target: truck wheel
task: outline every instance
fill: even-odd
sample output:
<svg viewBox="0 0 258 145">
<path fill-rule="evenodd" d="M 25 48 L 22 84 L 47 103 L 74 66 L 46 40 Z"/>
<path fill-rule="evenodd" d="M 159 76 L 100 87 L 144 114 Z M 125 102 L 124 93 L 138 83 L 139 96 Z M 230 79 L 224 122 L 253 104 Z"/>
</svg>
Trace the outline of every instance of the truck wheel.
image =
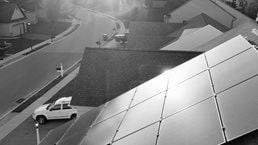
<svg viewBox="0 0 258 145">
<path fill-rule="evenodd" d="M 47 120 L 45 116 L 38 116 L 36 120 L 37 120 L 39 124 L 43 124 L 46 123 Z"/>
<path fill-rule="evenodd" d="M 72 114 L 70 118 L 71 119 L 75 119 L 77 116 L 77 114 Z"/>
</svg>

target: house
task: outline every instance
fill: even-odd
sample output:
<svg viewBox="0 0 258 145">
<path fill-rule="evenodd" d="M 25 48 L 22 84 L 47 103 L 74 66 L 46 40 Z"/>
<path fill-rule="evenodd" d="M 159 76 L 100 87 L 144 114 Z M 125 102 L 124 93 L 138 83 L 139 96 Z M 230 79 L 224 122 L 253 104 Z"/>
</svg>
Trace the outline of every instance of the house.
<svg viewBox="0 0 258 145">
<path fill-rule="evenodd" d="M 12 3 L 16 3 L 22 10 L 25 14 L 27 18 L 26 22 L 28 23 L 26 24 L 36 24 L 38 22 L 38 18 L 36 12 L 37 14 L 37 8 L 36 6 L 37 2 L 33 0 L 8 0 L 8 2 Z"/>
<path fill-rule="evenodd" d="M 199 46 L 207 42 L 229 30 L 229 28 L 227 27 L 203 13 L 187 20 L 183 23 L 175 23 L 153 22 L 149 22 L 133 21 L 129 23 L 129 28 L 128 41 L 125 47 L 129 49 L 151 48 L 154 50 L 171 50 L 188 51 L 192 51 Z"/>
<path fill-rule="evenodd" d="M 232 28 L 245 23 L 253 21 L 240 12 L 222 2 L 218 0 L 214 1 L 215 0 L 185 0 L 186 2 L 175 9 L 174 9 L 169 12 L 170 18 L 168 21 L 171 23 L 179 23 L 185 20 L 189 20 L 189 19 L 201 14 L 201 13 L 205 13 L 208 16 L 222 24 L 230 28 Z"/>
<path fill-rule="evenodd" d="M 172 36 L 178 38 L 176 39 L 168 45 L 162 48 L 161 50 L 167 50 L 196 51 L 195 49 L 197 49 L 202 45 L 230 30 L 230 29 L 207 15 L 203 13 L 201 13 L 201 14 L 194 17 L 189 20 L 185 21 L 186 25 L 181 28 L 173 33 L 172 33 L 168 36 Z"/>
<path fill-rule="evenodd" d="M 215 145 L 219 144 L 228 145 L 246 145 L 257 144 L 258 136 L 257 102 L 258 68 L 256 64 L 258 60 L 257 51 L 241 34 L 234 37 L 230 35 L 227 41 L 213 45 L 212 49 L 180 65 L 175 67 L 144 83 L 139 85 L 98 107 L 84 114 L 73 122 L 69 122 L 59 127 L 52 131 L 41 141 L 40 145 L 56 144 L 57 145 L 115 145 L 148 145 L 155 144 L 159 145 L 182 144 L 204 144 Z M 78 100 L 72 100 L 72 105 L 82 105 L 80 101 L 86 96 L 81 96 L 81 98 L 72 98 Z M 123 83 L 117 85 L 125 85 Z"/>
<path fill-rule="evenodd" d="M 25 14 L 22 10 L 18 5 L 14 3 L 0 2 L 0 36 L 8 37 L 12 37 L 21 35 L 25 33 L 26 31 L 26 22 L 27 18 Z"/>
</svg>

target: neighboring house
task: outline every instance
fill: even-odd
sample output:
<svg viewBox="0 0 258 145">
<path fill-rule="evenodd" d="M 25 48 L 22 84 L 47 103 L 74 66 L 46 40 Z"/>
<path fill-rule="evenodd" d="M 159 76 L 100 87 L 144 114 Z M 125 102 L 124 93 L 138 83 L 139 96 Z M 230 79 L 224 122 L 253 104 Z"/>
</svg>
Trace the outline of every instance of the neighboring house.
<svg viewBox="0 0 258 145">
<path fill-rule="evenodd" d="M 213 19 L 226 26 L 230 28 L 232 28 L 247 22 L 253 21 L 240 12 L 236 10 L 224 3 L 218 0 L 190 0 L 186 2 L 186 3 L 175 9 L 171 10 L 170 15 L 171 16 L 169 20 L 170 23 L 179 23 L 185 20 L 189 20 L 191 18 L 201 14 L 202 13 L 204 13 Z"/>
<path fill-rule="evenodd" d="M 22 10 L 25 14 L 27 18 L 26 22 L 31 24 L 36 24 L 38 22 L 38 18 L 36 14 L 37 9 L 36 8 L 36 2 L 33 0 L 7 0 L 11 3 L 16 3 Z"/>
<path fill-rule="evenodd" d="M 18 36 L 24 34 L 26 31 L 26 24 L 27 18 L 25 14 L 22 10 L 18 5 L 14 3 L 0 2 L 0 36 L 5 36 L 9 37 Z"/>
<path fill-rule="evenodd" d="M 128 49 L 153 50 L 160 50 L 161 47 L 167 44 L 168 44 L 176 38 L 174 37 L 167 36 L 171 33 L 177 30 L 184 25 L 180 23 L 171 23 L 167 24 L 162 22 L 150 22 L 132 21 L 134 22 L 130 22 L 129 27 L 130 33 L 129 31 L 128 37 L 128 41 L 126 45 L 127 50 Z"/>
<path fill-rule="evenodd" d="M 138 21 L 134 22 L 130 22 L 129 27 L 130 32 L 128 35 L 128 41 L 125 48 L 132 49 L 139 49 L 141 48 L 151 50 L 169 50 L 190 51 L 194 51 L 195 48 L 207 42 L 229 30 L 229 28 L 221 24 L 207 15 L 203 13 L 192 18 L 188 20 L 183 23 L 173 23 L 151 22 L 140 22 Z M 167 47 L 163 47 L 167 45 Z"/>
<path fill-rule="evenodd" d="M 230 29 L 229 28 L 221 24 L 207 15 L 203 13 L 199 15 L 186 21 L 185 22 L 186 25 L 181 28 L 173 33 L 168 36 L 170 36 L 178 38 L 165 47 L 164 47 L 160 50 L 170 50 L 191 51 L 197 51 L 194 49 L 198 49 L 199 46 L 204 44 L 217 37 L 225 32 L 226 32 Z"/>
</svg>

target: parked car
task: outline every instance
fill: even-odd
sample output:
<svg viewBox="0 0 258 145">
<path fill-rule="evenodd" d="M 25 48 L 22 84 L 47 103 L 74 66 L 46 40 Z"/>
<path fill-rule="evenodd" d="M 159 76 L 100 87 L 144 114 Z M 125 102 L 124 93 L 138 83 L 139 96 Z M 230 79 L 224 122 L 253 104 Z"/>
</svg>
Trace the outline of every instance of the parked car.
<svg viewBox="0 0 258 145">
<path fill-rule="evenodd" d="M 42 124 L 46 123 L 47 120 L 62 119 L 71 119 L 76 118 L 78 113 L 77 109 L 71 106 L 70 107 L 70 103 L 72 98 L 71 96 L 69 97 L 63 97 L 59 99 L 52 103 L 42 105 L 35 109 L 34 113 L 32 114 L 32 118 L 37 121 L 40 123 L 38 124 Z"/>
</svg>

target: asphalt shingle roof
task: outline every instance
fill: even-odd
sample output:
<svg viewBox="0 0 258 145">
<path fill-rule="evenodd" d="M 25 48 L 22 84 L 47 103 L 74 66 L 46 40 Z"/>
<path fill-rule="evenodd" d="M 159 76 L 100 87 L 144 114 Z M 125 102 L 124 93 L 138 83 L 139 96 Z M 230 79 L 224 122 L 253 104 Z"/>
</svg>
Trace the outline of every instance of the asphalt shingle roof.
<svg viewBox="0 0 258 145">
<path fill-rule="evenodd" d="M 175 37 L 161 36 L 135 36 L 129 35 L 128 38 L 128 44 L 127 42 L 126 47 L 129 49 L 146 50 L 160 50 L 162 47 L 170 42 L 175 39 Z"/>
<path fill-rule="evenodd" d="M 144 36 L 166 36 L 171 33 L 177 30 L 181 27 L 184 26 L 180 23 L 169 23 L 167 24 L 163 22 L 130 22 L 129 27 L 129 31 L 130 31 L 129 35 L 139 36 L 143 35 Z"/>
<path fill-rule="evenodd" d="M 18 6 L 18 5 L 14 3 L 0 2 L 0 23 L 9 23 L 15 21 L 22 20 L 26 19 L 26 17 L 24 13 L 22 11 Z M 24 16 L 24 17 L 20 19 L 12 20 L 11 19 L 16 8 L 20 9 L 22 13 Z"/>
<path fill-rule="evenodd" d="M 75 93 L 71 104 L 75 105 L 84 106 L 97 106 L 102 104 L 122 93 L 127 91 L 133 87 L 158 75 L 164 71 L 163 69 L 172 68 L 200 54 L 200 52 L 171 51 L 151 51 L 135 50 L 113 49 L 108 49 L 102 48 L 98 49 L 92 48 L 86 48 L 84 54 L 80 69 L 80 71 L 76 81 L 76 86 Z"/>
<path fill-rule="evenodd" d="M 169 35 L 169 36 L 173 36 L 176 37 L 180 36 L 182 32 L 186 29 L 200 28 L 206 26 L 206 25 L 210 25 L 219 30 L 222 32 L 225 32 L 229 30 L 230 29 L 217 21 L 213 19 L 207 15 L 203 13 L 201 13 L 201 14 L 194 17 L 187 21 L 186 20 L 186 24 L 174 32 Z"/>
</svg>

